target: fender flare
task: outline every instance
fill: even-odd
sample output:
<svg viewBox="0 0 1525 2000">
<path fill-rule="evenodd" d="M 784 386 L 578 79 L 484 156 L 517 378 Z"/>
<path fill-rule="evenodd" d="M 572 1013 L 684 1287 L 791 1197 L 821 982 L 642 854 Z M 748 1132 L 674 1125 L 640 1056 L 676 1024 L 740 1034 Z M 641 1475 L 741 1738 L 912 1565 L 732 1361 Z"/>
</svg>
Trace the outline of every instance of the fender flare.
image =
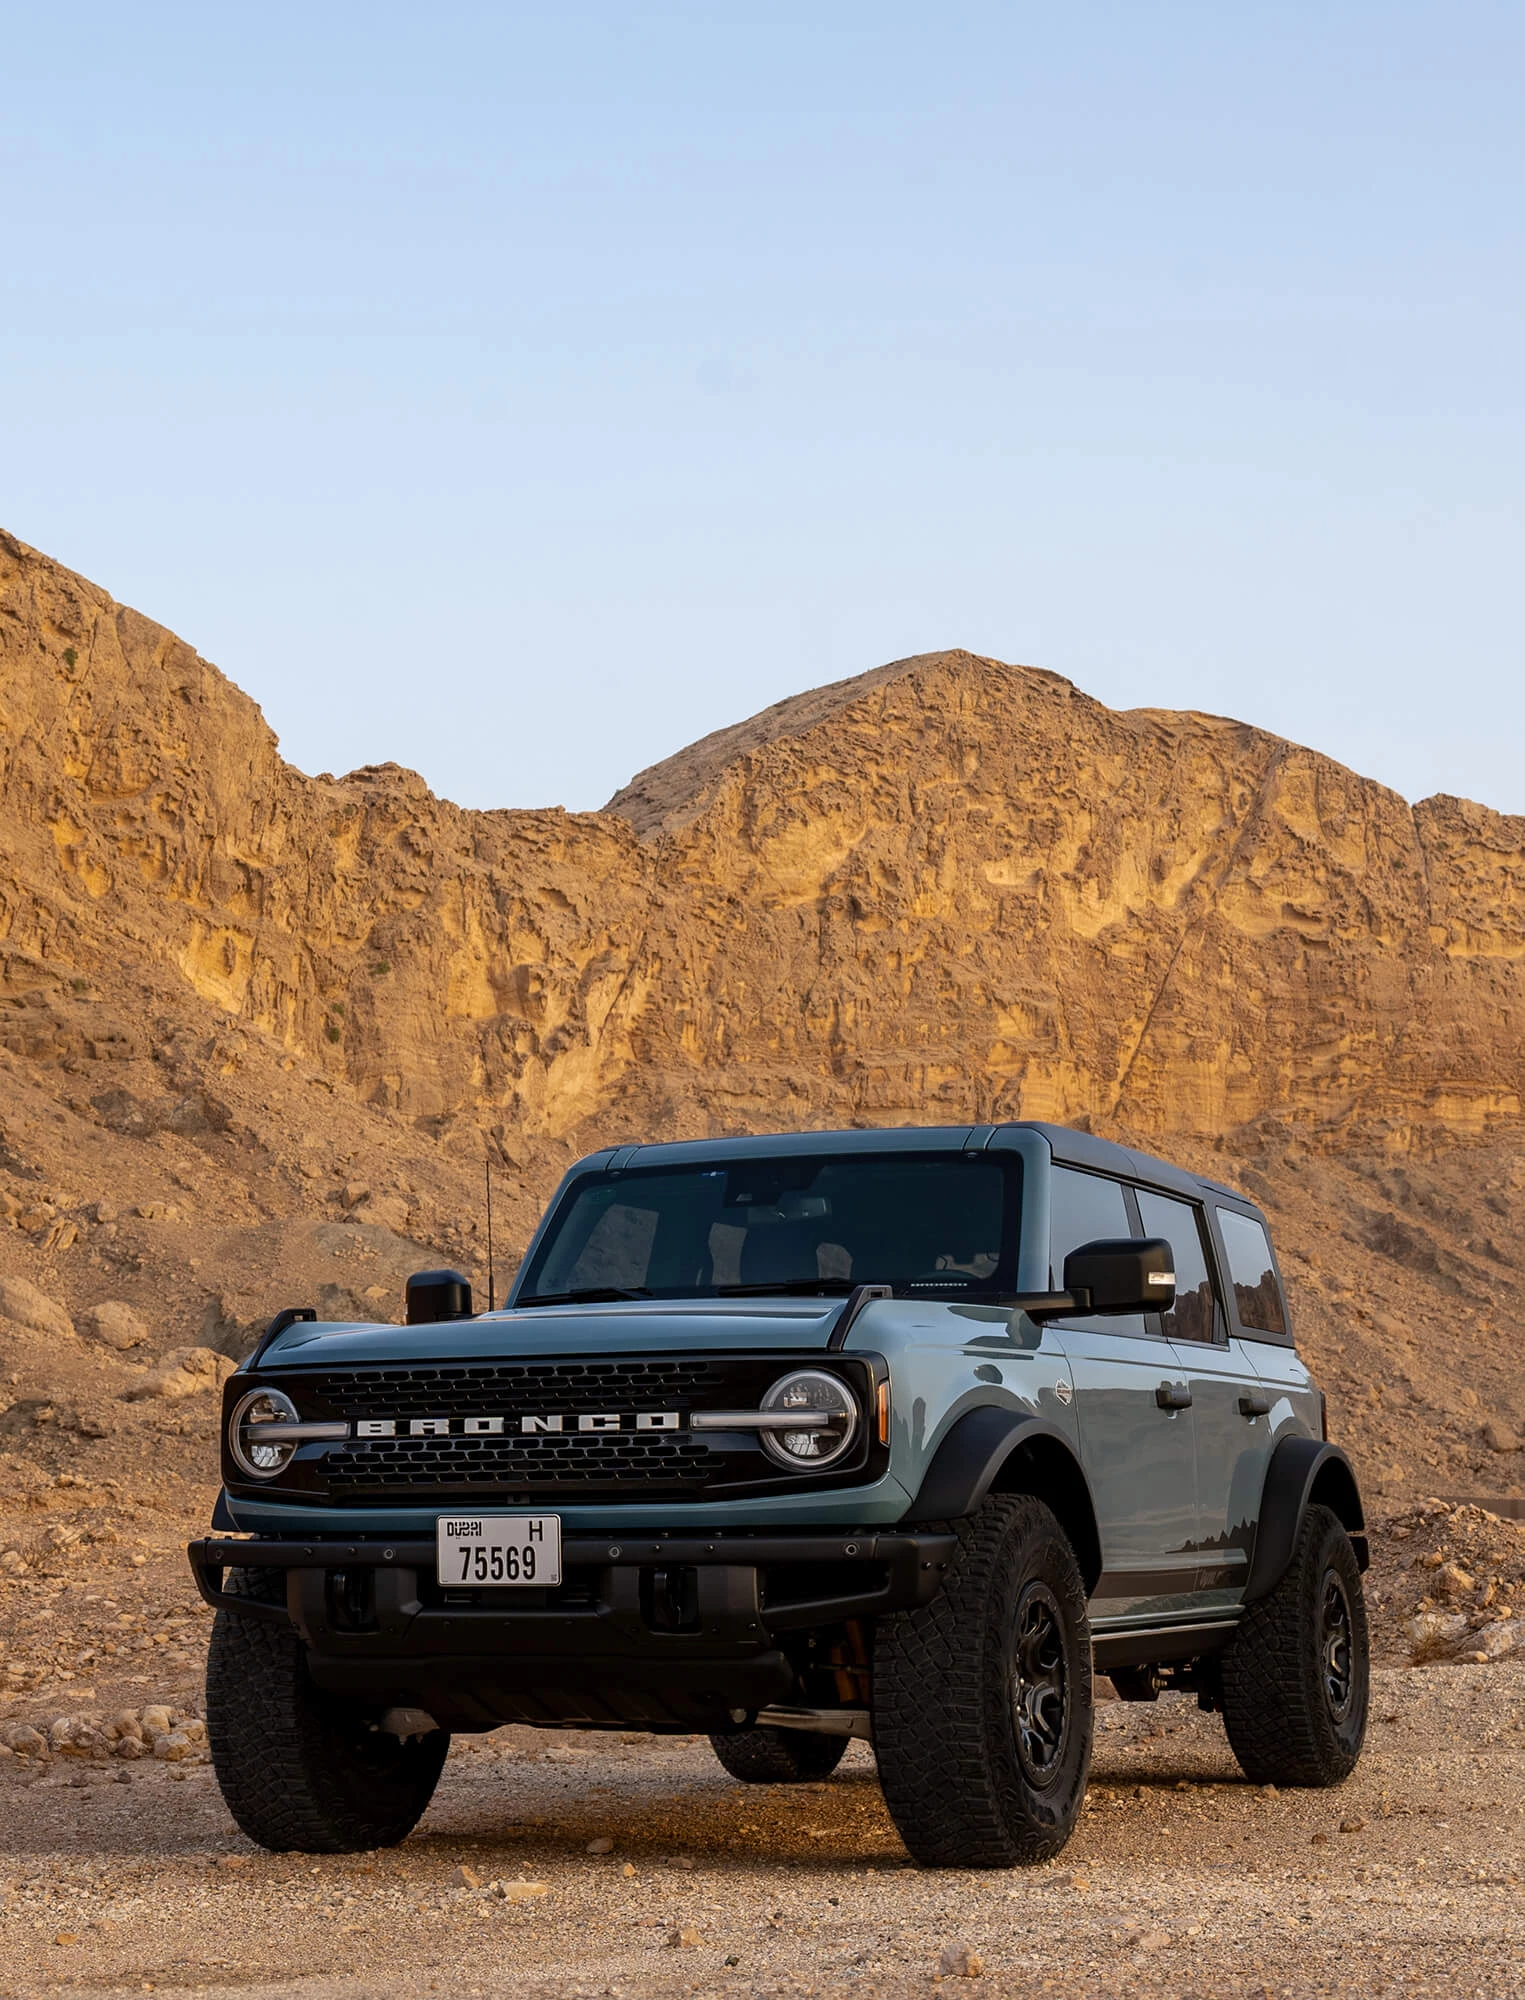
<svg viewBox="0 0 1525 2000">
<path fill-rule="evenodd" d="M 1038 1446 L 1062 1490 L 1044 1494 L 1041 1484 L 1033 1490 L 1050 1499 L 1072 1539 L 1089 1593 L 1101 1572 L 1101 1552 L 1094 1497 L 1072 1440 L 1055 1424 L 1026 1412 L 988 1405 L 969 1410 L 955 1421 L 936 1449 L 902 1526 L 957 1520 L 973 1513 L 992 1490 L 1002 1483 L 1002 1475 L 1014 1455 Z"/>
<path fill-rule="evenodd" d="M 1274 1447 L 1265 1477 L 1251 1563 L 1243 1598 L 1246 1605 L 1267 1597 L 1287 1572 L 1307 1508 L 1314 1503 L 1330 1506 L 1347 1530 L 1363 1573 L 1370 1564 L 1363 1503 L 1353 1468 L 1344 1450 L 1321 1439 L 1289 1436 Z"/>
</svg>

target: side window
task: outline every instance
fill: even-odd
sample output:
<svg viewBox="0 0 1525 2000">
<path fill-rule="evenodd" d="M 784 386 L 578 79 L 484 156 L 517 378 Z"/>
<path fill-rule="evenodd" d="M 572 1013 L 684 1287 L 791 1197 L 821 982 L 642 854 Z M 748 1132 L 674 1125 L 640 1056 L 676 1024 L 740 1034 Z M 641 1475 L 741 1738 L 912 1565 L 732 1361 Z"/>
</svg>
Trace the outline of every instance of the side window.
<svg viewBox="0 0 1525 2000">
<path fill-rule="evenodd" d="M 1161 1315 L 1162 1331 L 1171 1339 L 1211 1342 L 1215 1335 L 1215 1314 L 1213 1289 L 1203 1242 L 1199 1212 L 1194 1205 L 1139 1188 L 1137 1195 L 1144 1236 L 1164 1238 L 1171 1244 L 1176 1274 L 1176 1297 L 1173 1309 Z"/>
<path fill-rule="evenodd" d="M 1287 1330 L 1286 1314 L 1266 1232 L 1258 1219 L 1219 1207 L 1217 1217 L 1223 1240 L 1240 1324 L 1247 1329 L 1285 1337 Z"/>
<path fill-rule="evenodd" d="M 1133 1237 L 1134 1232 L 1121 1185 L 1107 1177 L 1055 1166 L 1050 1179 L 1051 1236 L 1050 1241 L 1051 1283 L 1054 1289 L 1062 1288 L 1065 1256 L 1090 1240 Z M 1118 1316 L 1106 1315 L 1064 1322 L 1071 1326 L 1118 1334 L 1143 1334 L 1146 1330 L 1144 1316 Z"/>
</svg>

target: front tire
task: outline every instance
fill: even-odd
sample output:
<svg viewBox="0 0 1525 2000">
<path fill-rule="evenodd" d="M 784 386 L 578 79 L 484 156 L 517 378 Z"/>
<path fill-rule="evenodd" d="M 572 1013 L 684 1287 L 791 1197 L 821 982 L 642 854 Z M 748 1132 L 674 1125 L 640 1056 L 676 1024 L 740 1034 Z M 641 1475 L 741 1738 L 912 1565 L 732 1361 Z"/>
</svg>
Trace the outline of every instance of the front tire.
<svg viewBox="0 0 1525 2000">
<path fill-rule="evenodd" d="M 225 1802 L 243 1833 L 269 1850 L 340 1854 L 395 1844 L 411 1831 L 432 1798 L 451 1740 L 443 1730 L 404 1740 L 383 1734 L 344 1704 L 315 1687 L 308 1673 L 304 1646 L 294 1628 L 224 1610 L 214 1620 L 207 1665 L 207 1725 L 214 1769 Z M 270 1603 L 284 1599 L 283 1572 L 231 1571 L 228 1590 Z"/>
<path fill-rule="evenodd" d="M 728 1773 L 742 1782 L 778 1784 L 823 1780 L 839 1766 L 848 1746 L 848 1737 L 768 1727 L 756 1727 L 728 1734 L 711 1734 L 709 1741 L 718 1760 Z"/>
<path fill-rule="evenodd" d="M 1369 1705 L 1369 1641 L 1360 1572 L 1353 1547 L 1341 1522 L 1330 1509 L 1315 1504 L 1307 1509 L 1287 1572 L 1270 1595 L 1249 1607 L 1223 1659 L 1223 1713 L 1229 1743 L 1246 1776 L 1253 1782 L 1305 1787 L 1334 1787 L 1352 1774 L 1361 1753 Z"/>
<path fill-rule="evenodd" d="M 1094 1728 L 1091 1651 L 1085 1589 L 1072 1547 L 1049 1507 L 1029 1495 L 989 1498 L 974 1516 L 953 1524 L 961 1544 L 944 1589 L 929 1605 L 880 1620 L 874 1648 L 874 1746 L 887 1807 L 913 1859 L 925 1866 L 996 1868 L 1039 1864 L 1056 1854 L 1069 1838 L 1083 1805 Z"/>
</svg>

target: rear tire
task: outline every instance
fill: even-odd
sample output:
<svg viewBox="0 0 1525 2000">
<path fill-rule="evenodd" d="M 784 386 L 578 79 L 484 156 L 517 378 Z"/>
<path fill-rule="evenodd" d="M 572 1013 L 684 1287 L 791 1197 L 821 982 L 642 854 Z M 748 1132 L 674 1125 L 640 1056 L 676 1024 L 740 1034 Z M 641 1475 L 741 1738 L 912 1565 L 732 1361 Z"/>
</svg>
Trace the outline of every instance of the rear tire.
<svg viewBox="0 0 1525 2000">
<path fill-rule="evenodd" d="M 1369 1706 L 1369 1649 L 1367 1623 L 1359 1566 L 1346 1530 L 1331 1510 L 1316 1504 L 1307 1509 L 1287 1572 L 1270 1595 L 1249 1607 L 1222 1661 L 1223 1713 L 1229 1743 L 1246 1776 L 1253 1782 L 1306 1787 L 1334 1787 L 1352 1774 L 1361 1753 Z"/>
<path fill-rule="evenodd" d="M 973 1517 L 953 1523 L 961 1545 L 944 1589 L 929 1605 L 880 1620 L 873 1653 L 874 1745 L 887 1807 L 912 1857 L 926 1866 L 998 1868 L 1042 1863 L 1064 1847 L 1083 1806 L 1092 1740 L 1093 1712 L 1091 1649 L 1085 1590 L 1073 1549 L 1050 1508 L 1031 1496 L 989 1498 Z"/>
<path fill-rule="evenodd" d="M 746 1783 L 786 1784 L 825 1779 L 833 1773 L 844 1757 L 850 1739 L 798 1730 L 758 1727 L 729 1734 L 712 1734 L 709 1739 L 717 1758 L 729 1774 Z"/>
<path fill-rule="evenodd" d="M 450 1744 L 449 1734 L 438 1730 L 406 1740 L 383 1734 L 347 1706 L 314 1686 L 307 1669 L 305 1650 L 295 1629 L 252 1616 L 220 1610 L 213 1625 L 207 1668 L 207 1725 L 214 1769 L 225 1802 L 243 1833 L 273 1851 L 343 1853 L 397 1844 L 413 1829 L 433 1795 Z M 276 1570 L 231 1571 L 227 1589 L 268 1603 L 284 1599 L 284 1573 Z"/>
</svg>

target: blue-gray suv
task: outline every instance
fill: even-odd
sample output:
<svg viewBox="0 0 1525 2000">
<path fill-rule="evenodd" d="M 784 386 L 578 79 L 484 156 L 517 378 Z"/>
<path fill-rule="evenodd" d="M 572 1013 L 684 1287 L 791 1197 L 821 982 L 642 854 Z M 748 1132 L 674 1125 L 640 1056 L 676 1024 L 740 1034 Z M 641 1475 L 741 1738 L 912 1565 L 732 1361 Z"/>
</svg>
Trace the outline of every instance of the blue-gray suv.
<svg viewBox="0 0 1525 2000">
<path fill-rule="evenodd" d="M 728 1772 L 758 1783 L 824 1778 L 855 1736 L 872 1743 L 887 1804 L 910 1852 L 923 1864 L 1002 1867 L 1052 1856 L 1075 1826 L 1087 1782 L 1097 1672 L 1129 1701 L 1183 1688 L 1223 1715 L 1231 1747 L 1251 1779 L 1287 1785 L 1337 1784 L 1360 1756 L 1368 1705 L 1364 1514 L 1352 1466 L 1326 1435 L 1324 1400 L 1298 1355 L 1264 1216 L 1233 1190 L 1081 1132 L 1029 1124 L 816 1133 L 604 1149 L 571 1169 L 551 1202 L 501 1310 L 478 1314 L 458 1273 L 422 1272 L 409 1284 L 406 1325 L 334 1324 L 285 1310 L 225 1390 L 222 1498 L 190 1557 L 201 1592 L 218 1610 L 208 1667 L 208 1728 L 222 1793 L 243 1830 L 269 1848 L 343 1852 L 401 1840 L 429 1803 L 453 1734 L 505 1724 L 706 1733 Z"/>
</svg>

